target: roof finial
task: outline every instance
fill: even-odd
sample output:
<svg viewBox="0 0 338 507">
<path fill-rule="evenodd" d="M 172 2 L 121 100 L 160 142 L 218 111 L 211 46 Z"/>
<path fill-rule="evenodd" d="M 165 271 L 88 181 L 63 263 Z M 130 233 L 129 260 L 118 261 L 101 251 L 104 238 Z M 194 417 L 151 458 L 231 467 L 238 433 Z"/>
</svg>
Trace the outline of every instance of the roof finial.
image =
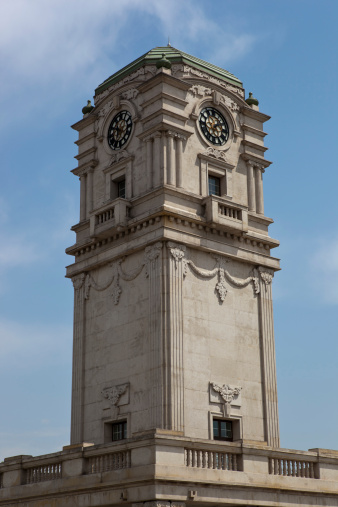
<svg viewBox="0 0 338 507">
<path fill-rule="evenodd" d="M 168 35 L 168 42 L 167 46 L 170 47 L 171 47 L 170 41 L 170 37 Z"/>
</svg>

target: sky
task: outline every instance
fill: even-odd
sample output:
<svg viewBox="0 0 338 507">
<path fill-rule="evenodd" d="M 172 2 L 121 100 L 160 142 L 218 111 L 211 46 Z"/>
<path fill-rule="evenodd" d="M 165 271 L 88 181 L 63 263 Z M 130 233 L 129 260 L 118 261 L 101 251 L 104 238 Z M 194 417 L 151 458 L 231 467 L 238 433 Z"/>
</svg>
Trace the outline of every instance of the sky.
<svg viewBox="0 0 338 507">
<path fill-rule="evenodd" d="M 0 4 L 0 134 L 1 183 L 0 188 L 0 458 L 21 454 L 39 455 L 60 450 L 69 443 L 71 384 L 73 287 L 65 277 L 65 266 L 73 262 L 63 251 L 76 240 L 69 228 L 79 220 L 79 181 L 70 172 L 76 165 L 76 132 L 69 127 L 82 118 L 81 109 L 93 95 L 95 87 L 114 72 L 154 47 L 166 45 L 169 37 L 172 46 L 229 70 L 243 81 L 247 96 L 250 90 L 260 103 L 260 110 L 273 118 L 265 124 L 267 157 L 274 162 L 264 173 L 265 214 L 275 220 L 269 234 L 282 242 L 273 255 L 281 258 L 282 271 L 275 274 L 273 289 L 281 446 L 294 449 L 325 448 L 338 449 L 338 347 L 337 314 L 338 304 L 337 153 L 337 35 L 338 1 L 331 0 L 215 0 L 211 3 L 201 0 L 71 0 L 3 0 Z"/>
</svg>

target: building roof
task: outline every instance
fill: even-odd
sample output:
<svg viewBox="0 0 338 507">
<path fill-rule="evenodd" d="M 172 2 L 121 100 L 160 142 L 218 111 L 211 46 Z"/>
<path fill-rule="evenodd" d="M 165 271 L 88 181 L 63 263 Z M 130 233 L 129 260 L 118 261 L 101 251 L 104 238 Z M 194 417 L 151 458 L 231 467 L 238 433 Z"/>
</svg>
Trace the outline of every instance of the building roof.
<svg viewBox="0 0 338 507">
<path fill-rule="evenodd" d="M 239 79 L 229 72 L 219 67 L 183 52 L 170 46 L 166 46 L 162 47 L 157 47 L 152 49 L 112 75 L 99 85 L 95 91 L 95 94 L 99 94 L 106 89 L 121 79 L 145 65 L 155 65 L 157 61 L 161 59 L 163 54 L 172 64 L 183 63 L 204 71 L 220 79 L 225 80 L 237 86 L 242 87 L 242 83 Z"/>
</svg>

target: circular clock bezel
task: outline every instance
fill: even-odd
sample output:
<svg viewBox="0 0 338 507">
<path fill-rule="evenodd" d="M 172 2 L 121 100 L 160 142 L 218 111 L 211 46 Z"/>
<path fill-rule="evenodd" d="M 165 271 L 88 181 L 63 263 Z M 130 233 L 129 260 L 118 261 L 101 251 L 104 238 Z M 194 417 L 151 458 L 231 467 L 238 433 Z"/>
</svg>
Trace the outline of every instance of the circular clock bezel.
<svg viewBox="0 0 338 507">
<path fill-rule="evenodd" d="M 214 107 L 209 105 L 207 105 L 201 109 L 198 119 L 198 125 L 204 139 L 211 145 L 216 148 L 222 148 L 226 145 L 229 140 L 230 136 L 230 129 L 228 121 L 226 119 L 224 114 Z M 207 118 L 211 117 L 217 122 L 218 120 L 218 125 L 214 123 L 211 125 L 207 125 L 207 121 L 203 121 L 203 118 Z M 205 112 L 211 113 L 207 116 L 205 116 Z M 216 127 L 220 127 L 221 131 L 220 129 Z"/>
<path fill-rule="evenodd" d="M 125 109 L 118 112 L 112 119 L 109 124 L 107 132 L 107 142 L 110 149 L 114 151 L 118 151 L 125 148 L 128 143 L 130 139 L 133 127 L 132 114 L 127 110 Z M 123 128 L 123 121 L 125 124 L 125 128 L 119 136 L 118 139 L 113 139 L 112 131 L 116 130 L 118 134 L 119 129 Z"/>
</svg>

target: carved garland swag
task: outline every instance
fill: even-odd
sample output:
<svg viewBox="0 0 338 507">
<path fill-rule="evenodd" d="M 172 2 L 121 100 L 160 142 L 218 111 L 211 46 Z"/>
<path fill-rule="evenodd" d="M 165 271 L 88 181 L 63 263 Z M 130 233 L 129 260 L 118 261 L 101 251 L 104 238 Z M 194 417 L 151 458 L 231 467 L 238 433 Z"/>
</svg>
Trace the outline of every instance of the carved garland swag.
<svg viewBox="0 0 338 507">
<path fill-rule="evenodd" d="M 208 270 L 197 267 L 192 260 L 186 259 L 186 246 L 168 242 L 167 246 L 175 263 L 176 270 L 180 261 L 183 265 L 183 277 L 185 278 L 188 272 L 188 267 L 194 274 L 206 279 L 211 279 L 217 276 L 217 281 L 215 288 L 221 303 L 223 303 L 228 292 L 226 280 L 235 287 L 242 288 L 252 283 L 255 295 L 260 292 L 259 275 L 266 284 L 265 273 L 262 268 L 254 269 L 248 278 L 244 279 L 240 279 L 232 276 L 226 268 L 226 265 L 230 260 L 220 256 L 213 255 L 215 262 L 215 266 L 212 270 Z M 137 268 L 127 273 L 122 269 L 122 265 L 126 257 L 121 258 L 111 264 L 112 272 L 110 279 L 104 284 L 98 285 L 90 274 L 86 274 L 84 278 L 84 298 L 88 300 L 91 288 L 97 291 L 103 291 L 111 287 L 110 294 L 116 306 L 119 302 L 122 291 L 120 280 L 127 281 L 133 280 L 140 275 L 143 269 L 147 278 L 162 248 L 162 243 L 157 243 L 151 246 L 145 248 L 144 262 L 140 264 Z"/>
</svg>

